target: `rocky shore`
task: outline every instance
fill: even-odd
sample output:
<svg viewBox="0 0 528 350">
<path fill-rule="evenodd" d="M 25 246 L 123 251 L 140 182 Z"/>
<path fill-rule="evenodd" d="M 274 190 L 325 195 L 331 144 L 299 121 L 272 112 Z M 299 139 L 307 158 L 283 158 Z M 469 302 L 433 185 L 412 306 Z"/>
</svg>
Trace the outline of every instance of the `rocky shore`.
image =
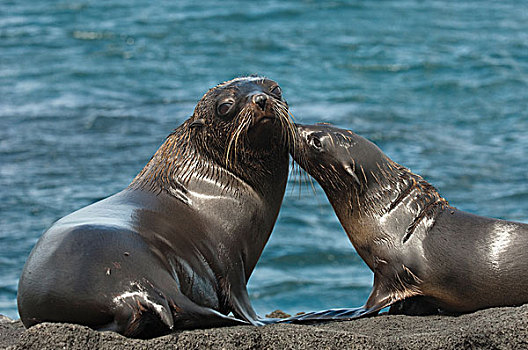
<svg viewBox="0 0 528 350">
<path fill-rule="evenodd" d="M 149 340 L 128 339 L 112 332 L 98 332 L 82 326 L 67 324 L 40 324 L 26 331 L 20 322 L 0 316 L 0 349 L 77 349 L 81 350 L 112 349 L 266 349 L 513 349 L 528 349 L 528 304 L 520 307 L 494 308 L 456 317 L 450 316 L 429 316 L 425 317 L 384 315 L 352 321 L 327 323 L 314 325 L 297 325 L 285 324 L 260 327 L 247 326 L 175 332 L 177 333 Z"/>
</svg>

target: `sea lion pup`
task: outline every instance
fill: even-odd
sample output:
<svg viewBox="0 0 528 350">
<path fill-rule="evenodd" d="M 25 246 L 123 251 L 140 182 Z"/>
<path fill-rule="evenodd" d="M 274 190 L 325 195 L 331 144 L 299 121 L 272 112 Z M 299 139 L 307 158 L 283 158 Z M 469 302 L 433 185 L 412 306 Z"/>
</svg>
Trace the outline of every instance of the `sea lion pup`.
<svg viewBox="0 0 528 350">
<path fill-rule="evenodd" d="M 130 337 L 146 338 L 165 334 L 174 329 L 202 328 L 243 324 L 261 324 L 250 303 L 246 284 L 271 233 L 283 198 L 289 170 L 289 158 L 296 131 L 289 119 L 287 106 L 277 82 L 259 77 L 234 78 L 209 90 L 198 103 L 192 116 L 170 135 L 141 172 L 125 190 L 79 210 L 59 220 L 41 237 L 28 258 L 20 279 L 18 291 L 18 306 L 21 319 L 26 327 L 43 322 L 67 322 L 85 325 L 98 330 L 111 330 Z"/>
<path fill-rule="evenodd" d="M 353 309 L 337 309 L 306 314 L 284 320 L 288 323 L 326 319 L 351 319 L 376 313 L 381 309 L 402 301 L 391 308 L 391 312 L 407 314 L 462 313 L 490 307 L 519 305 L 528 302 L 528 277 L 525 272 L 528 267 L 528 225 L 469 214 L 450 206 L 436 189 L 419 176 L 388 158 L 375 144 L 350 131 L 322 124 L 316 125 L 297 125 L 301 139 L 298 152 L 292 156 L 323 188 L 350 240 L 360 256 L 374 273 L 374 287 L 364 307 Z"/>
</svg>

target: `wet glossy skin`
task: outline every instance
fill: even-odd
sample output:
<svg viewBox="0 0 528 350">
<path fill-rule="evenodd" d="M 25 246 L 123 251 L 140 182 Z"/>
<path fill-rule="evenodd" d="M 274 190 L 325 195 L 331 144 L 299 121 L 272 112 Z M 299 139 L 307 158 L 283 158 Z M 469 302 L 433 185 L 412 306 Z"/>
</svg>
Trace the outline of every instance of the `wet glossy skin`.
<svg viewBox="0 0 528 350">
<path fill-rule="evenodd" d="M 128 188 L 108 198 L 81 209 L 61 219 L 42 235 L 27 261 L 19 283 L 18 305 L 21 318 L 26 327 L 45 321 L 78 323 L 102 330 L 112 330 L 131 337 L 153 337 L 174 329 L 197 328 L 243 324 L 260 324 L 248 298 L 246 283 L 270 235 L 278 214 L 287 181 L 289 161 L 289 145 L 276 141 L 282 139 L 284 121 L 276 121 L 287 116 L 278 112 L 278 105 L 286 106 L 276 82 L 260 78 L 235 79 L 209 91 L 198 104 L 194 115 L 171 134 L 152 159 Z M 228 158 L 228 147 L 242 121 L 246 125 Z M 263 153 L 259 147 L 265 147 L 269 150 Z"/>
<path fill-rule="evenodd" d="M 391 310 L 411 314 L 435 313 L 440 309 L 445 312 L 467 312 L 494 306 L 517 305 L 528 302 L 528 279 L 524 271 L 528 266 L 528 254 L 524 251 L 528 243 L 528 225 L 473 215 L 449 206 L 433 187 L 420 177 L 392 161 L 373 143 L 352 132 L 327 125 L 297 125 L 301 139 L 299 152 L 295 159 L 323 188 L 349 238 L 359 254 L 374 273 L 374 288 L 365 306 L 357 309 L 330 310 L 296 317 L 289 321 L 306 321 L 322 319 L 356 318 L 372 313 L 402 300 L 407 300 Z"/>
</svg>

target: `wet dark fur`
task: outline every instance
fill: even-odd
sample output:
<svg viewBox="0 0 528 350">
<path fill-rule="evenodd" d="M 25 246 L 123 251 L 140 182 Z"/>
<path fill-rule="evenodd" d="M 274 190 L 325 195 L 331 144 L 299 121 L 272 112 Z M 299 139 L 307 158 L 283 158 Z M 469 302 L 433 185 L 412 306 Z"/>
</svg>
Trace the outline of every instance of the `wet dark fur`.
<svg viewBox="0 0 528 350">
<path fill-rule="evenodd" d="M 364 306 L 356 309 L 339 309 L 310 313 L 288 319 L 283 322 L 307 322 L 323 320 L 356 318 L 372 314 L 385 307 L 398 303 L 390 312 L 407 314 L 454 313 L 467 312 L 494 306 L 518 305 L 528 301 L 528 279 L 524 275 L 528 257 L 523 248 L 528 242 L 528 225 L 469 214 L 450 206 L 435 188 L 418 175 L 391 160 L 373 143 L 350 131 L 321 124 L 317 125 L 297 125 L 301 139 L 299 143 L 303 157 L 293 156 L 300 166 L 316 179 L 323 188 L 350 240 L 362 258 L 374 273 L 374 286 L 369 298 Z"/>
<path fill-rule="evenodd" d="M 127 336 L 144 338 L 162 335 L 176 329 L 202 328 L 248 324 L 263 325 L 252 308 L 246 288 L 247 282 L 270 235 L 279 211 L 287 181 L 289 165 L 289 152 L 295 155 L 296 130 L 289 119 L 287 105 L 275 82 L 263 78 L 249 77 L 235 79 L 209 90 L 198 103 L 192 116 L 170 134 L 149 162 L 125 190 L 70 214 L 59 220 L 42 235 L 26 262 L 18 287 L 18 305 L 21 319 L 26 327 L 43 322 L 68 322 L 82 324 L 100 330 L 111 330 Z M 234 102 L 227 115 L 218 112 L 219 104 L 227 98 Z"/>
</svg>

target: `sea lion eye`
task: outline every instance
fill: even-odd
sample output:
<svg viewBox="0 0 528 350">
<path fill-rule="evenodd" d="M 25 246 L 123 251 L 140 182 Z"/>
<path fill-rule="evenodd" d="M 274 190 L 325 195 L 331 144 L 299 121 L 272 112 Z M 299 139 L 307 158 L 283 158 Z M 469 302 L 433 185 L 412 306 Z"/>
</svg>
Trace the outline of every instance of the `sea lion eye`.
<svg viewBox="0 0 528 350">
<path fill-rule="evenodd" d="M 221 116 L 223 116 L 227 115 L 230 110 L 232 105 L 233 105 L 233 102 L 229 101 L 230 102 L 225 102 L 221 104 L 217 107 L 218 114 Z"/>
<path fill-rule="evenodd" d="M 322 148 L 322 144 L 319 138 L 315 137 L 312 137 L 310 140 L 311 145 L 315 148 L 319 150 Z"/>
<path fill-rule="evenodd" d="M 276 86 L 271 90 L 271 94 L 272 94 L 277 97 L 280 98 L 282 97 L 282 91 L 281 89 L 278 85 Z"/>
</svg>

